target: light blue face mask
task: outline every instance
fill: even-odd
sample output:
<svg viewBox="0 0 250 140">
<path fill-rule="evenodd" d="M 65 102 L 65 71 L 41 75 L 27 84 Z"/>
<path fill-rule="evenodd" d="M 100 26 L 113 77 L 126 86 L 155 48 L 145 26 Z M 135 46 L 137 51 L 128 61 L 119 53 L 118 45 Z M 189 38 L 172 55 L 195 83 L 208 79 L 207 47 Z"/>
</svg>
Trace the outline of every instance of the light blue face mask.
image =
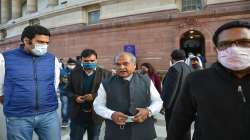
<svg viewBox="0 0 250 140">
<path fill-rule="evenodd" d="M 97 65 L 95 61 L 94 63 L 83 63 L 81 64 L 84 69 L 95 69 Z"/>
<path fill-rule="evenodd" d="M 39 43 L 35 44 L 33 49 L 31 50 L 34 55 L 39 56 L 45 55 L 47 52 L 48 45 L 46 44 L 37 44 Z"/>
</svg>

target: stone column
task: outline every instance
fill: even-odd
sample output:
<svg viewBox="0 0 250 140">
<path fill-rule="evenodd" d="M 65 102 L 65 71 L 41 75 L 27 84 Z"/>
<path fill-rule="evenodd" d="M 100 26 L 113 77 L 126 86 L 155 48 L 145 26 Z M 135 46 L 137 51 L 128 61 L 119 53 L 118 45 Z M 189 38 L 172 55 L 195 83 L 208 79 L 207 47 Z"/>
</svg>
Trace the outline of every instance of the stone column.
<svg viewBox="0 0 250 140">
<path fill-rule="evenodd" d="M 4 39 L 4 31 L 2 30 L 0 30 L 0 41 L 3 41 Z"/>
<path fill-rule="evenodd" d="M 10 16 L 9 4 L 9 0 L 1 0 L 1 23 L 5 23 L 9 20 Z"/>
<path fill-rule="evenodd" d="M 58 5 L 58 0 L 48 0 L 48 7 L 50 7 Z"/>
<path fill-rule="evenodd" d="M 32 13 L 37 11 L 37 0 L 27 0 L 27 9 L 28 13 Z"/>
<path fill-rule="evenodd" d="M 21 17 L 22 11 L 21 0 L 12 0 L 12 19 L 15 19 Z"/>
</svg>

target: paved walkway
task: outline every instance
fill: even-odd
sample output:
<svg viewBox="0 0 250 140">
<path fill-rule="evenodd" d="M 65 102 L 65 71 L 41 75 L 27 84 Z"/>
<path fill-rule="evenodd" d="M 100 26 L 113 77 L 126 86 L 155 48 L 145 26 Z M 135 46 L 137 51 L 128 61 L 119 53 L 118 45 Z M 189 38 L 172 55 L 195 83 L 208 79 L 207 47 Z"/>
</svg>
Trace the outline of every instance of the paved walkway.
<svg viewBox="0 0 250 140">
<path fill-rule="evenodd" d="M 157 139 L 155 140 L 165 140 L 166 136 L 165 125 L 165 123 L 163 115 L 160 114 L 156 116 L 157 122 L 156 121 L 155 126 L 157 134 Z M 2 109 L 2 105 L 0 105 L 0 140 L 6 140 L 6 135 L 5 137 L 6 132 L 5 125 L 5 121 Z M 64 128 L 60 131 L 62 131 L 62 140 L 69 140 L 69 130 L 70 132 L 69 128 Z M 101 131 L 101 133 L 100 140 L 103 140 L 104 136 L 104 133 L 105 127 L 103 124 Z M 34 137 L 33 140 L 37 140 L 37 137 L 34 133 Z M 87 140 L 87 136 L 85 135 L 83 140 Z M 60 101 L 59 103 L 59 108 L 60 106 Z M 59 109 L 58 112 L 60 113 Z"/>
</svg>

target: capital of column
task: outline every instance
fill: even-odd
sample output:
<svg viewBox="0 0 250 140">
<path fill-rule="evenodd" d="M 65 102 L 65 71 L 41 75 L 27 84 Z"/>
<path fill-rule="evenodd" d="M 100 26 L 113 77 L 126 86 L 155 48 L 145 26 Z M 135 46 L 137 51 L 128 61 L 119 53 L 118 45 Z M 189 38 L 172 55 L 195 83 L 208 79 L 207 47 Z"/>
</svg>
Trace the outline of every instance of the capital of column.
<svg viewBox="0 0 250 140">
<path fill-rule="evenodd" d="M 21 4 L 21 0 L 12 0 L 12 19 L 15 19 L 21 17 L 22 9 Z"/>
<path fill-rule="evenodd" d="M 28 13 L 32 13 L 37 11 L 37 0 L 27 0 L 27 9 Z"/>
<path fill-rule="evenodd" d="M 5 37 L 6 31 L 4 30 L 0 30 L 0 41 L 3 41 Z"/>
<path fill-rule="evenodd" d="M 9 20 L 10 16 L 9 5 L 9 1 L 7 0 L 1 0 L 1 23 L 5 23 Z"/>
<path fill-rule="evenodd" d="M 58 0 L 48 0 L 48 7 L 50 7 L 58 5 Z"/>
</svg>

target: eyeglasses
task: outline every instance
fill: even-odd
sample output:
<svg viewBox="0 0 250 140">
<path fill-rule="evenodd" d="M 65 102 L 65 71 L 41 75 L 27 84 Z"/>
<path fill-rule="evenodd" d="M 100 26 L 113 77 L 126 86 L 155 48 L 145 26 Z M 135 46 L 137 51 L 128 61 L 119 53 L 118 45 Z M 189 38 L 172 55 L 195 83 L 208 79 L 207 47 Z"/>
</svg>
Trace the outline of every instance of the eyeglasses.
<svg viewBox="0 0 250 140">
<path fill-rule="evenodd" d="M 250 39 L 239 39 L 241 40 L 229 41 L 223 41 L 218 43 L 218 48 L 217 46 L 218 50 L 224 50 L 230 47 L 232 47 L 233 44 L 240 47 L 247 47 L 248 48 L 249 47 L 250 49 Z"/>
</svg>

